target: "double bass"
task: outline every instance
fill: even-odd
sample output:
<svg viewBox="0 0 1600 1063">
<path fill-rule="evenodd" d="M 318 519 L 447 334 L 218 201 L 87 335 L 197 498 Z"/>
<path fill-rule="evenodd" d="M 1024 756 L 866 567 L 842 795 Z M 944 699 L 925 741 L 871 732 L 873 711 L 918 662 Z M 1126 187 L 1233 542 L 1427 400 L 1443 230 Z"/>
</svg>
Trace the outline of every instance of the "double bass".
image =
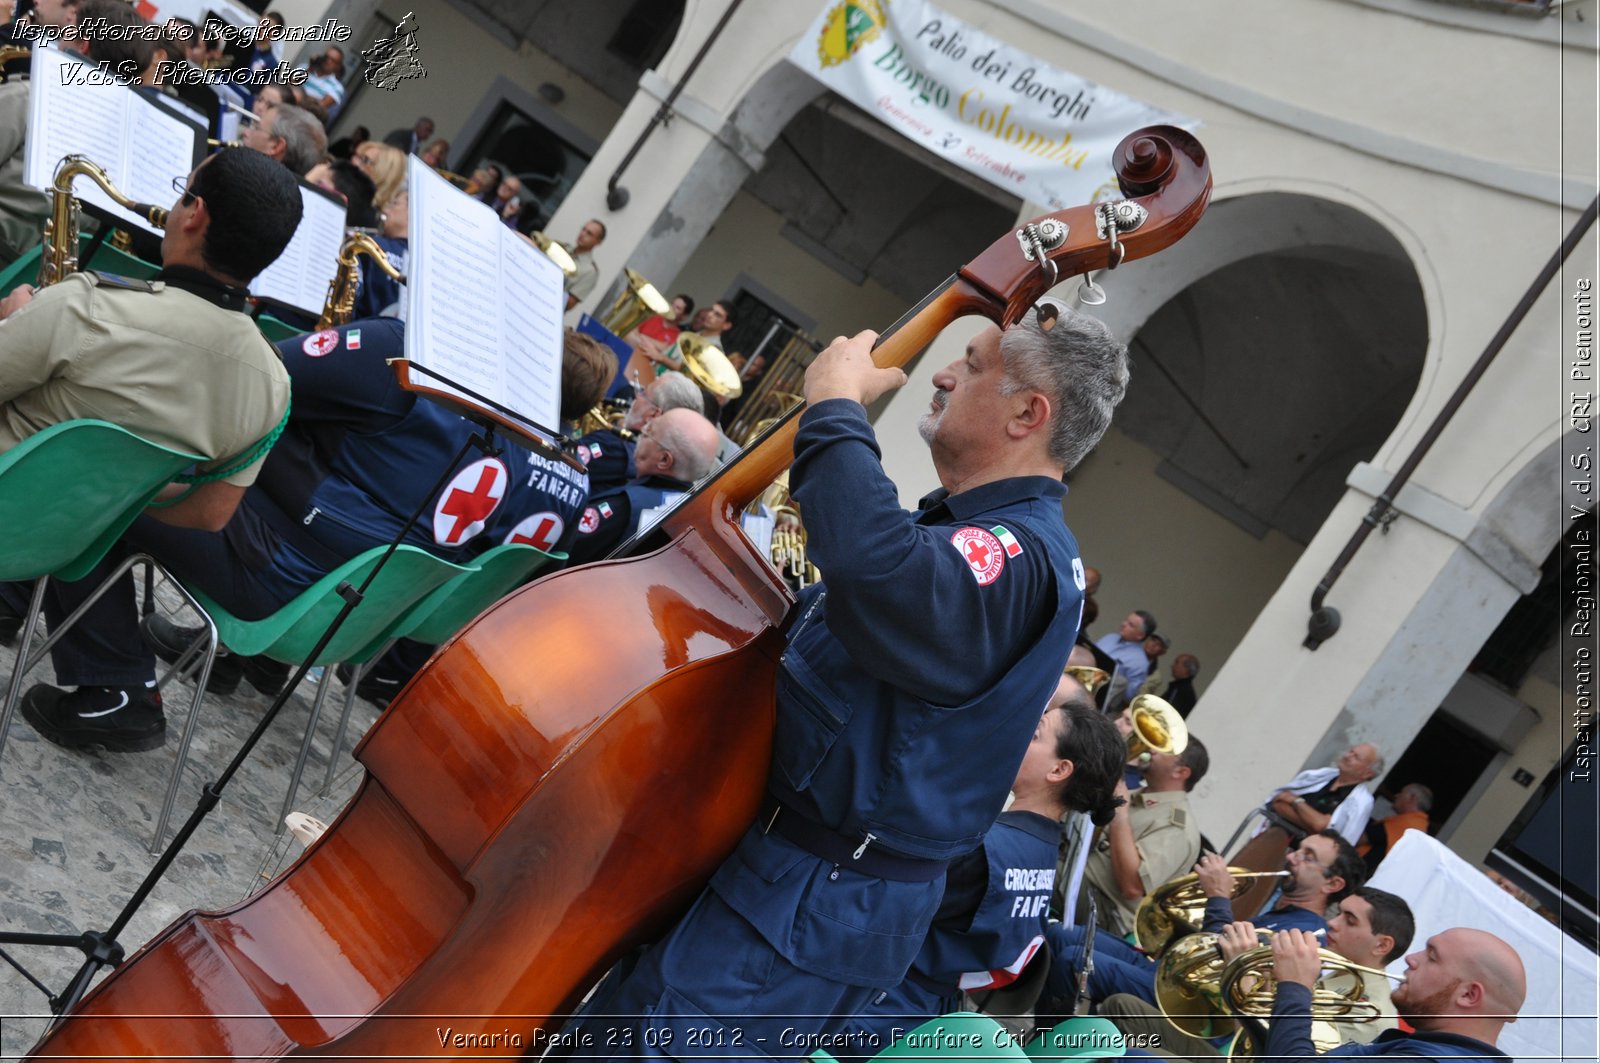
<svg viewBox="0 0 1600 1063">
<path fill-rule="evenodd" d="M 635 557 L 558 572 L 506 597 L 444 646 L 385 711 L 355 750 L 367 773 L 355 797 L 327 832 L 265 889 L 232 908 L 184 915 L 103 980 L 43 1037 L 29 1058 L 406 1057 L 472 1051 L 538 1054 L 590 986 L 627 950 L 666 931 L 755 817 L 769 765 L 776 668 L 792 596 L 738 525 L 738 515 L 789 463 L 797 419 L 792 415 L 689 497 L 658 528 L 665 545 Z M 1122 140 L 1114 160 L 1125 201 L 1066 209 L 1006 234 L 917 305 L 881 339 L 873 357 L 880 366 L 902 366 L 957 317 L 976 314 L 1005 328 L 1059 280 L 1153 253 L 1174 243 L 1199 220 L 1212 190 L 1205 151 L 1185 130 L 1152 126 Z"/>
</svg>

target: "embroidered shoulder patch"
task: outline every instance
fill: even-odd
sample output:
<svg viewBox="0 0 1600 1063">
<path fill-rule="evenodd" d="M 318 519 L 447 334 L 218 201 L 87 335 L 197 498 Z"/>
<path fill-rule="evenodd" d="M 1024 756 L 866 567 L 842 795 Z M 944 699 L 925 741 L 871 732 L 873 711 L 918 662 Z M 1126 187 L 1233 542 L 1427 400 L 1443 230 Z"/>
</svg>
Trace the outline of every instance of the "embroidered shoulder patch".
<svg viewBox="0 0 1600 1063">
<path fill-rule="evenodd" d="M 956 530 L 951 537 L 951 542 L 967 563 L 978 583 L 983 587 L 993 583 L 1003 571 L 1006 557 L 1006 549 L 1001 540 L 991 531 L 974 527 L 964 527 Z"/>
<path fill-rule="evenodd" d="M 302 343 L 303 353 L 309 357 L 319 358 L 328 355 L 338 348 L 340 341 L 339 333 L 331 328 L 307 335 Z"/>
</svg>

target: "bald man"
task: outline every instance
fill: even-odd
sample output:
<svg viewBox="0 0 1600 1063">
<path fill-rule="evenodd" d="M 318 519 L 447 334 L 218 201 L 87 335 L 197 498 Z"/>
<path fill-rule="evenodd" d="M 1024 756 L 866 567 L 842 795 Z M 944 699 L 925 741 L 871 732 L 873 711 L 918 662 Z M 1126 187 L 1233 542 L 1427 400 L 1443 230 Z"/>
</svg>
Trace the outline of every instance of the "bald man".
<svg viewBox="0 0 1600 1063">
<path fill-rule="evenodd" d="M 1527 996 L 1524 964 L 1511 946 L 1490 932 L 1458 927 L 1430 937 L 1424 949 L 1406 957 L 1406 982 L 1392 992 L 1392 1001 L 1400 1017 L 1413 1027 L 1413 1032 L 1387 1031 L 1367 1045 L 1345 1045 L 1319 1057 L 1390 1056 L 1401 1058 L 1446 1057 L 1503 1061 L 1508 1057 L 1495 1046 L 1504 1024 L 1514 1021 Z M 1309 1009 L 1312 989 L 1320 973 L 1319 942 L 1310 934 L 1292 930 L 1278 933 L 1273 940 L 1274 970 L 1279 984 L 1263 1056 L 1285 1063 L 1318 1059 L 1310 1037 Z"/>
</svg>

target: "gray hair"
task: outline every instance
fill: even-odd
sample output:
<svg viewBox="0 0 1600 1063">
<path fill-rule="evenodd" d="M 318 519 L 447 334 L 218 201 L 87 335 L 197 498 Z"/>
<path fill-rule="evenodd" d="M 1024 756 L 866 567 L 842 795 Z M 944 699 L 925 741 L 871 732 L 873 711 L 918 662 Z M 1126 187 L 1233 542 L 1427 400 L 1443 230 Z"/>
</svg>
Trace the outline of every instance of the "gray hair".
<svg viewBox="0 0 1600 1063">
<path fill-rule="evenodd" d="M 706 411 L 700 389 L 691 379 L 681 372 L 669 371 L 659 376 L 647 389 L 650 394 L 650 400 L 661 412 L 683 407 L 702 414 Z"/>
<path fill-rule="evenodd" d="M 713 444 L 707 452 L 694 435 L 672 418 L 657 418 L 652 424 L 651 433 L 659 445 L 673 456 L 672 477 L 686 482 L 696 483 L 711 473 L 715 467 L 720 441 L 713 425 L 710 433 L 703 433 Z M 696 411 L 690 411 L 709 425 L 710 421 Z"/>
<path fill-rule="evenodd" d="M 1434 798 L 1432 789 L 1421 783 L 1412 783 L 1402 787 L 1402 791 L 1412 791 L 1419 810 L 1425 813 L 1430 812 L 1433 806 Z"/>
<path fill-rule="evenodd" d="M 1098 319 L 1071 310 L 1057 299 L 1040 299 L 1060 312 L 1048 333 L 1039 326 L 1036 313 L 1030 309 L 1017 324 L 1003 331 L 1000 344 L 1008 378 L 1001 388 L 1004 395 L 1028 390 L 1041 392 L 1050 401 L 1052 416 L 1048 445 L 1050 457 L 1068 471 L 1075 467 L 1099 441 L 1111 423 L 1112 411 L 1124 398 L 1129 378 L 1127 350 Z"/>
<path fill-rule="evenodd" d="M 325 156 L 327 147 L 326 134 L 320 122 L 307 110 L 285 103 L 274 110 L 272 117 L 272 133 L 285 141 L 283 164 L 295 174 L 302 177 Z"/>
</svg>

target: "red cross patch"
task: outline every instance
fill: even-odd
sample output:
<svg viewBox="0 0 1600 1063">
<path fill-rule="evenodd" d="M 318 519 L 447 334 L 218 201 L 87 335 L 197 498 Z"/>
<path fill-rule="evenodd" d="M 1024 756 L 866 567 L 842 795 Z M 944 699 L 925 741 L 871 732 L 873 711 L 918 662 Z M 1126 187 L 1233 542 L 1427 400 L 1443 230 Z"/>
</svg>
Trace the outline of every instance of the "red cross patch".
<svg viewBox="0 0 1600 1063">
<path fill-rule="evenodd" d="M 509 543 L 521 543 L 531 545 L 542 551 L 551 552 L 559 540 L 564 529 L 564 521 L 557 513 L 546 511 L 527 517 L 517 524 L 505 541 Z"/>
<path fill-rule="evenodd" d="M 600 515 L 595 507 L 591 506 L 584 510 L 578 526 L 578 532 L 585 535 L 593 533 L 600 526 Z"/>
<path fill-rule="evenodd" d="M 324 357 L 339 347 L 340 338 L 337 331 L 329 329 L 316 332 L 309 335 L 303 340 L 302 349 L 307 356 L 317 358 Z"/>
<path fill-rule="evenodd" d="M 1004 567 L 1006 554 L 1000 540 L 992 533 L 984 529 L 973 527 L 963 527 L 953 533 L 951 541 L 971 569 L 978 583 L 983 586 L 993 583 L 1001 573 Z"/>
<path fill-rule="evenodd" d="M 509 478 L 505 465 L 496 458 L 483 458 L 461 470 L 441 495 L 433 517 L 434 541 L 443 546 L 459 546 L 481 532 L 489 516 L 494 512 L 504 495 Z"/>
</svg>

